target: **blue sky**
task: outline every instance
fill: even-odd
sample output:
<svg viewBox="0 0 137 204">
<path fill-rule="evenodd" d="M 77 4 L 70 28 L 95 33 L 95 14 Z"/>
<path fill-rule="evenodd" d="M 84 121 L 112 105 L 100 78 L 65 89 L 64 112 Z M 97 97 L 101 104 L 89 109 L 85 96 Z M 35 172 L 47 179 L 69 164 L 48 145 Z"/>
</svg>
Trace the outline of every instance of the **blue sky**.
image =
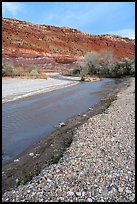
<svg viewBox="0 0 137 204">
<path fill-rule="evenodd" d="M 30 22 L 37 24 L 41 24 L 59 26 L 65 26 L 78 29 L 83 32 L 91 34 L 109 34 L 120 35 L 124 37 L 135 38 L 135 2 L 2 2 L 2 16 L 8 18 L 14 18 Z"/>
</svg>

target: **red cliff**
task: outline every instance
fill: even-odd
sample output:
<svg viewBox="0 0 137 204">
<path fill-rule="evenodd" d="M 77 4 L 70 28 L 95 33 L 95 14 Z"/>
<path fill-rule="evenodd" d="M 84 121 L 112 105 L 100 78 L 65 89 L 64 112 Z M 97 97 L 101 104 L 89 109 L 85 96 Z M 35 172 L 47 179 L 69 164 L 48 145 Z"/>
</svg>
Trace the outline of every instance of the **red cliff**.
<svg viewBox="0 0 137 204">
<path fill-rule="evenodd" d="M 94 35 L 81 32 L 78 30 L 66 27 L 60 27 L 44 25 L 33 24 L 29 22 L 22 21 L 14 19 L 2 18 L 2 55 L 3 59 L 9 59 L 16 60 L 20 65 L 36 64 L 40 66 L 46 67 L 50 69 L 63 66 L 69 67 L 69 65 L 73 65 L 77 60 L 82 59 L 86 52 L 95 51 L 105 50 L 105 49 L 113 51 L 115 58 L 120 59 L 124 58 L 128 58 L 133 59 L 135 52 L 135 41 L 127 38 L 123 38 L 119 36 L 111 35 Z"/>
</svg>

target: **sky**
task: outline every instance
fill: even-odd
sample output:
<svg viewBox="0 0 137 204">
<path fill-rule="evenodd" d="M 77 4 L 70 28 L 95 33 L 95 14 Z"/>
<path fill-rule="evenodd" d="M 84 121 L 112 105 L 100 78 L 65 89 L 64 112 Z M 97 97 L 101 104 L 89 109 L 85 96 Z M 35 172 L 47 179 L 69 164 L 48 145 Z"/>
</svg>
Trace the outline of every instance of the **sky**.
<svg viewBox="0 0 137 204">
<path fill-rule="evenodd" d="M 2 17 L 9 18 L 13 18 L 37 24 L 59 26 L 63 26 L 77 29 L 83 32 L 91 34 L 108 34 L 119 35 L 123 37 L 126 37 L 134 39 L 135 37 L 135 2 L 2 2 Z"/>
</svg>

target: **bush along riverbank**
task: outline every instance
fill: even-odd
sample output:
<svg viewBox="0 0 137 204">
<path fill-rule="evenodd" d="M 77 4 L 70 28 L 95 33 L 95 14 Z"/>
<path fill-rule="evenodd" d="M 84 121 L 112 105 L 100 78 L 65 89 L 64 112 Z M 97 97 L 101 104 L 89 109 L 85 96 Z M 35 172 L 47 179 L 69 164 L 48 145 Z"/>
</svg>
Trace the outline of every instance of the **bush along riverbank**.
<svg viewBox="0 0 137 204">
<path fill-rule="evenodd" d="M 128 76 L 130 76 L 134 77 L 135 75 L 135 60 L 133 59 L 127 59 L 127 58 L 120 60 L 116 60 L 113 55 L 113 52 L 111 51 L 102 51 L 98 52 L 90 52 L 86 53 L 83 60 L 78 62 L 77 65 L 77 67 L 68 71 L 67 75 L 75 76 L 79 76 L 81 77 L 81 81 L 90 81 L 90 78 L 99 78 L 103 77 L 116 78 L 120 78 Z"/>
</svg>

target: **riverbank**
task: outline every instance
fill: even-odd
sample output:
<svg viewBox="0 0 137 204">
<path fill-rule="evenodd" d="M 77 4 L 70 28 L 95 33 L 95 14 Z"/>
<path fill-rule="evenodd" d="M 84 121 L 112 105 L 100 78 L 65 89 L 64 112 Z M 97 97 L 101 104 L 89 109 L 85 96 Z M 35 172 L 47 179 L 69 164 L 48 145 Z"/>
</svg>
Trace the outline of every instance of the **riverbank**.
<svg viewBox="0 0 137 204">
<path fill-rule="evenodd" d="M 80 80 L 80 77 L 68 77 L 66 76 L 64 77 L 58 73 L 54 73 L 56 74 L 51 74 L 47 75 L 47 79 L 34 79 L 15 77 L 17 78 L 3 77 L 2 80 L 2 103 L 7 103 L 5 102 L 13 101 L 30 96 L 42 93 L 50 92 L 51 91 L 66 87 L 78 84 Z"/>
<path fill-rule="evenodd" d="M 50 172 L 50 169 L 57 167 L 62 163 L 63 167 L 67 163 L 62 162 L 66 156 L 67 152 L 71 151 L 71 149 L 75 143 L 75 140 L 78 139 L 75 131 L 79 131 L 79 129 L 84 122 L 84 130 L 88 129 L 85 122 L 90 118 L 92 119 L 97 118 L 94 115 L 98 114 L 97 117 L 104 115 L 110 115 L 108 114 L 99 114 L 104 111 L 110 104 L 115 98 L 116 93 L 123 88 L 128 88 L 128 82 L 123 81 L 118 87 L 115 91 L 107 96 L 106 100 L 102 100 L 99 104 L 82 116 L 77 116 L 65 121 L 66 125 L 62 127 L 57 129 L 55 133 L 51 135 L 51 137 L 43 141 L 31 152 L 25 156 L 19 161 L 14 162 L 12 165 L 8 165 L 3 168 L 3 176 L 2 187 L 3 192 L 9 189 L 9 188 L 14 189 L 15 185 L 16 184 L 22 183 L 26 181 L 32 179 L 33 175 L 38 174 L 41 170 Z M 19 188 L 20 195 L 13 199 L 21 200 L 26 197 L 30 196 L 30 200 L 33 199 L 32 193 L 28 194 L 26 188 L 29 192 L 29 186 L 28 188 L 29 182 Z M 58 201 L 60 195 L 54 196 L 51 191 L 45 198 L 45 194 L 42 196 L 45 201 L 51 200 Z M 76 192 L 72 192 L 73 195 L 70 197 L 66 194 L 64 194 L 63 199 L 65 200 L 74 199 L 78 200 L 78 196 L 75 195 Z M 3 199 L 8 199 L 8 194 L 10 196 L 9 200 L 13 201 L 12 199 L 14 196 L 14 190 L 13 191 L 5 193 Z M 58 164 L 50 165 L 49 167 L 49 163 L 53 163 L 58 161 L 63 154 L 63 152 L 67 147 L 67 150 L 67 151 L 59 162 Z M 41 174 L 39 174 L 38 177 L 34 177 L 34 178 L 30 183 L 35 183 L 37 179 L 41 184 Z M 40 194 L 37 188 L 33 194 L 37 194 L 41 195 Z M 36 201 L 40 201 L 40 197 L 36 198 Z M 42 183 L 45 185 L 44 189 L 48 188 L 46 184 Z M 93 127 L 96 122 L 88 127 Z M 68 145 L 72 142 L 71 146 L 68 149 Z M 90 148 L 95 151 L 96 147 Z M 71 156 L 70 162 L 74 160 Z M 127 94 L 125 90 L 122 94 Z M 66 175 L 64 171 L 63 171 L 62 175 Z M 113 118 L 118 117 L 114 114 Z M 79 141 L 77 145 L 79 144 L 83 144 Z M 83 149 L 87 145 L 83 143 L 84 144 Z M 59 172 L 55 175 L 61 175 Z M 110 161 L 114 157 L 110 157 Z M 51 172 L 51 178 L 53 175 L 51 170 Z M 80 181 L 75 174 L 78 181 L 76 182 Z M 52 181 L 54 187 L 55 182 Z M 127 99 L 124 101 L 127 103 Z M 84 137 L 86 142 L 86 138 L 84 135 Z M 78 158 L 82 156 L 80 154 Z M 73 172 L 72 168 L 70 172 Z M 83 173 L 88 170 L 84 170 Z M 82 136 L 85 131 L 83 131 Z M 86 202 L 86 198 L 84 197 L 84 198 Z M 123 103 L 122 106 L 124 108 Z M 81 165 L 83 165 L 82 163 L 81 161 Z M 72 166 L 70 163 L 70 167 Z M 25 191 L 22 190 L 25 189 Z M 132 85 L 133 87 L 133 82 Z M 124 117 L 125 121 L 125 116 Z M 109 130 L 109 125 L 108 128 Z M 68 174 L 69 176 L 69 171 Z M 46 177 L 45 180 L 46 182 Z M 125 110 L 124 113 L 125 114 Z M 91 162 L 92 165 L 92 161 Z"/>
</svg>

